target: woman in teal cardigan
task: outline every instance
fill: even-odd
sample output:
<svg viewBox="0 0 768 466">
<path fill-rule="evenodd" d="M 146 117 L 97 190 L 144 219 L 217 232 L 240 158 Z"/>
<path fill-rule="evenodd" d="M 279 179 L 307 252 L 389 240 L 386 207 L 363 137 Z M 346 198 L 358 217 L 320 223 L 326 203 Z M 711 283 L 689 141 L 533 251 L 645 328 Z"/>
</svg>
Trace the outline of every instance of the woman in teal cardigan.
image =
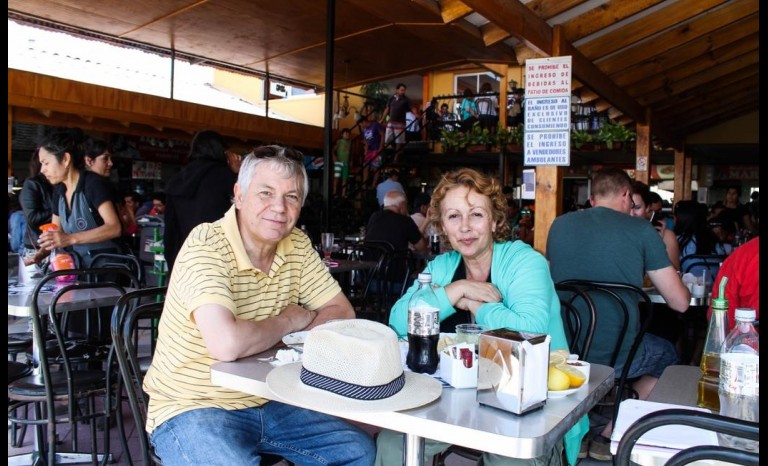
<svg viewBox="0 0 768 466">
<path fill-rule="evenodd" d="M 521 241 L 509 242 L 511 232 L 505 217 L 506 201 L 496 180 L 471 169 L 460 169 L 444 176 L 432 195 L 429 218 L 454 250 L 439 256 L 429 263 L 424 271 L 432 274 L 432 280 L 440 305 L 440 318 L 442 331 L 453 332 L 456 323 L 474 321 L 490 329 L 505 328 L 536 333 L 548 333 L 551 337 L 551 350 L 568 349 L 560 311 L 560 305 L 545 257 Z M 401 464 L 402 459 L 402 434 L 382 430 L 377 439 L 377 465 Z M 483 454 L 484 465 L 561 465 L 563 445 L 558 445 L 552 452 L 530 460 L 521 460 L 490 454 Z M 401 337 L 407 334 L 407 303 L 418 286 L 414 284 L 391 309 L 389 324 Z M 570 464 L 575 464 L 581 441 L 588 429 L 588 422 L 585 416 L 566 434 L 564 440 L 566 456 Z M 425 464 L 430 457 L 446 448 L 444 443 L 428 441 L 425 446 Z"/>
</svg>

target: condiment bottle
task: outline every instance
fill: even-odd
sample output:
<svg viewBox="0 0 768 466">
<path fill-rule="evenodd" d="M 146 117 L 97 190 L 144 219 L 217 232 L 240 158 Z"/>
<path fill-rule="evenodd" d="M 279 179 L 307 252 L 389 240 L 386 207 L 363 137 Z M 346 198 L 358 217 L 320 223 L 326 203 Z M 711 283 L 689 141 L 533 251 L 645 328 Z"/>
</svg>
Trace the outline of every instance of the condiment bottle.
<svg viewBox="0 0 768 466">
<path fill-rule="evenodd" d="M 712 300 L 712 311 L 700 365 L 702 374 L 698 383 L 698 396 L 697 405 L 718 412 L 720 408 L 720 402 L 718 392 L 720 365 L 720 355 L 725 338 L 727 326 L 728 301 L 725 297 L 725 288 L 728 278 L 724 276 L 720 283 L 718 298 Z"/>
<path fill-rule="evenodd" d="M 76 268 L 74 261 L 71 255 L 59 248 L 56 248 L 51 251 L 50 260 L 50 266 L 52 271 L 71 270 Z M 40 226 L 41 232 L 58 231 L 58 226 L 53 223 L 48 223 Z M 65 282 L 75 280 L 75 275 L 67 276 L 59 276 L 55 278 L 59 282 Z"/>
</svg>

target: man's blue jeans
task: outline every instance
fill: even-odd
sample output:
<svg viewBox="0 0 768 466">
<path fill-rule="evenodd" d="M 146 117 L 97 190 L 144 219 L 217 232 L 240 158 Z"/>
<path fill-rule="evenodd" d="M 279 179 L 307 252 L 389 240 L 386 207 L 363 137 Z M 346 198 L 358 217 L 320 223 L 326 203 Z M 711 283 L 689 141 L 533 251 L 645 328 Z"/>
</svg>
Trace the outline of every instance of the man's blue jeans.
<svg viewBox="0 0 768 466">
<path fill-rule="evenodd" d="M 261 407 L 228 411 L 223 409 L 207 408 L 189 411 L 171 418 L 156 428 L 151 435 L 151 441 L 164 466 L 189 465 L 225 466 L 244 465 L 260 465 L 261 454 L 267 453 L 281 456 L 295 464 L 308 465 L 351 465 L 368 466 L 373 464 L 375 457 L 375 444 L 369 434 L 339 418 L 277 402 L 271 401 Z"/>
</svg>

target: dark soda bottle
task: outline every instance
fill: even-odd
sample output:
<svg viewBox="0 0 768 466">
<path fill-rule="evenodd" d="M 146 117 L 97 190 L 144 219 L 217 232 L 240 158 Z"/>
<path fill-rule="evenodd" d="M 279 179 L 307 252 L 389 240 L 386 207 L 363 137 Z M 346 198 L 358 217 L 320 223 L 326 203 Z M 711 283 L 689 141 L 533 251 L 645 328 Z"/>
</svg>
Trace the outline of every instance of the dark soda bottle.
<svg viewBox="0 0 768 466">
<path fill-rule="evenodd" d="M 407 367 L 414 372 L 432 374 L 437 370 L 439 360 L 437 350 L 439 338 L 439 312 L 438 301 L 431 285 L 431 273 L 420 273 L 418 277 L 419 287 L 409 301 L 408 310 L 408 337 L 409 347 L 406 359 Z"/>
</svg>

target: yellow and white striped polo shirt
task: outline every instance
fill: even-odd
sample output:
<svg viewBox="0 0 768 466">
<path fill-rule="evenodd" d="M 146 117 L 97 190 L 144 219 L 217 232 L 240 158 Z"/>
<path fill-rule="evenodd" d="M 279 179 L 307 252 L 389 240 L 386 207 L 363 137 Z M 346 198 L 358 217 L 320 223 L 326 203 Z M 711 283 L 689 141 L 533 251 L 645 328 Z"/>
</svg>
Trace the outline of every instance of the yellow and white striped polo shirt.
<svg viewBox="0 0 768 466">
<path fill-rule="evenodd" d="M 210 366 L 217 361 L 210 356 L 192 316 L 194 310 L 204 304 L 217 304 L 230 309 L 237 318 L 257 321 L 276 316 L 289 304 L 298 304 L 310 310 L 319 309 L 342 290 L 328 272 L 307 236 L 295 227 L 288 237 L 278 243 L 275 257 L 268 274 L 255 268 L 246 254 L 237 225 L 236 209 L 232 207 L 220 221 L 200 225 L 193 229 L 181 249 L 175 263 L 159 328 L 159 334 L 152 364 L 144 380 L 144 387 L 150 398 L 146 429 L 150 434 L 157 425 L 181 413 L 198 408 L 215 407 L 231 410 L 259 406 L 268 400 L 212 385 L 210 381 Z"/>
</svg>

